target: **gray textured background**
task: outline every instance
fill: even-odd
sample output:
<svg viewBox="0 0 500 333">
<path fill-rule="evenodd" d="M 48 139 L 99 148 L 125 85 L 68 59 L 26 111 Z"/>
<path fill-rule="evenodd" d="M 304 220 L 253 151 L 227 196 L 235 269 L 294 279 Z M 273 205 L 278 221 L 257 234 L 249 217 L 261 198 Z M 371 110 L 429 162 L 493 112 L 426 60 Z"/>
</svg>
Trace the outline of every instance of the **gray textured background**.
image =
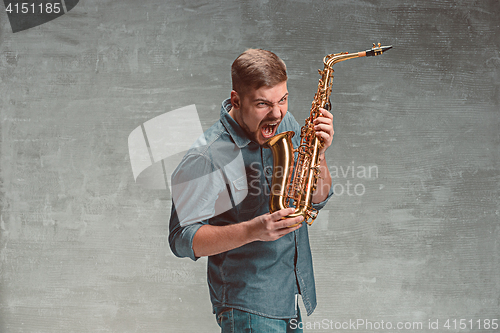
<svg viewBox="0 0 500 333">
<path fill-rule="evenodd" d="M 328 53 L 365 50 L 375 41 L 395 46 L 381 57 L 350 60 L 337 65 L 333 92 L 336 138 L 327 155 L 339 191 L 344 186 L 344 194 L 334 196 L 310 230 L 319 298 L 318 309 L 306 322 L 329 320 L 340 322 L 363 319 L 374 322 L 422 322 L 426 333 L 429 320 L 439 320 L 440 331 L 459 332 L 441 327 L 447 319 L 467 319 L 467 331 L 478 332 L 476 320 L 500 318 L 499 132 L 500 72 L 500 1 L 242 1 L 131 0 L 113 1 L 82 0 L 70 13 L 41 26 L 13 35 L 2 4 L 0 16 L 0 77 L 1 163 L 0 332 L 218 332 L 218 328 L 211 313 L 203 259 L 197 262 L 173 257 L 167 245 L 170 193 L 142 189 L 133 180 L 126 141 L 130 132 L 146 120 L 185 105 L 196 104 L 204 129 L 218 119 L 220 102 L 230 94 L 229 66 L 237 55 L 251 46 L 273 50 L 286 61 L 289 71 L 290 109 L 301 123 L 306 118 L 316 87 L 322 57 Z M 346 171 L 365 167 L 379 172 L 364 178 Z"/>
</svg>

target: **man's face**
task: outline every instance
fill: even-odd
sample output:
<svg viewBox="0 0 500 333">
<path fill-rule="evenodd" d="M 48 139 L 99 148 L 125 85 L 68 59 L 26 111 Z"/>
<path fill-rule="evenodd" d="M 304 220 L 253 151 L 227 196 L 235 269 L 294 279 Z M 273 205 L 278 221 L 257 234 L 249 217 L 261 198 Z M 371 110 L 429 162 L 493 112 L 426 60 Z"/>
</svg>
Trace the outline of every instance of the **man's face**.
<svg viewBox="0 0 500 333">
<path fill-rule="evenodd" d="M 230 114 L 245 131 L 251 139 L 262 145 L 270 138 L 276 134 L 277 127 L 287 112 L 288 106 L 288 97 L 287 82 L 285 81 L 272 87 L 265 86 L 258 89 L 251 89 L 245 92 L 242 98 L 237 92 L 231 91 L 231 100 L 233 107 Z"/>
</svg>

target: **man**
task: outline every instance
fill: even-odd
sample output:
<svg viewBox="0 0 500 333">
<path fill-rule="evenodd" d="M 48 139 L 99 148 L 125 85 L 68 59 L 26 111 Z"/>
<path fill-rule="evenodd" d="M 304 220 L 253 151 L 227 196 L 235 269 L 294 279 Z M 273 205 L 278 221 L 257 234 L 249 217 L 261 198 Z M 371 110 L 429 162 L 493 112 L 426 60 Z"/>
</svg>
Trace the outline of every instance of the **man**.
<svg viewBox="0 0 500 333">
<path fill-rule="evenodd" d="M 268 206 L 272 172 L 272 151 L 263 147 L 267 139 L 278 133 L 290 130 L 296 131 L 292 142 L 296 148 L 300 141 L 300 126 L 288 110 L 287 74 L 284 62 L 272 52 L 258 49 L 250 49 L 241 54 L 234 62 L 231 69 L 233 89 L 229 98 L 222 103 L 220 120 L 205 132 L 186 155 L 172 176 L 172 195 L 173 199 L 169 241 L 173 253 L 180 257 L 189 257 L 195 261 L 202 256 L 208 256 L 208 280 L 210 295 L 217 321 L 223 332 L 298 332 L 302 330 L 291 330 L 291 319 L 295 325 L 301 317 L 297 305 L 298 293 L 301 296 L 309 316 L 316 306 L 316 298 L 311 254 L 307 227 L 302 227 L 302 217 L 282 219 L 293 212 L 294 208 L 284 209 L 270 214 Z M 320 151 L 320 177 L 312 201 L 316 209 L 321 209 L 332 194 L 331 179 L 324 154 L 333 139 L 333 115 L 321 108 L 322 116 L 315 121 L 316 134 L 325 144 Z"/>
</svg>

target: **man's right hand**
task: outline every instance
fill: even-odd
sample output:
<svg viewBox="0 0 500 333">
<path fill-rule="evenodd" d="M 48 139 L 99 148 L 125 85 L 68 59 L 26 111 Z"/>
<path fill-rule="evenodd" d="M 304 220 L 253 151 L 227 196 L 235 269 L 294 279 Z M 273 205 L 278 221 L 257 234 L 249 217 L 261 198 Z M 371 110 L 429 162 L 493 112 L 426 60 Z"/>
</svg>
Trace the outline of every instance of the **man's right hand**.
<svg viewBox="0 0 500 333">
<path fill-rule="evenodd" d="M 275 212 L 271 214 L 267 213 L 248 221 L 252 235 L 251 238 L 262 241 L 274 241 L 287 234 L 296 230 L 302 226 L 303 217 L 301 216 L 283 219 L 285 217 L 295 212 L 295 208 L 287 208 Z"/>
<path fill-rule="evenodd" d="M 207 224 L 200 227 L 195 234 L 193 238 L 193 250 L 196 257 L 209 256 L 228 251 L 254 241 L 273 241 L 285 235 L 298 229 L 302 225 L 303 217 L 299 216 L 293 218 L 281 219 L 291 214 L 296 210 L 293 208 L 288 208 L 272 213 L 268 213 L 257 217 L 251 220 L 239 223 L 222 226 L 216 226 Z M 298 226 L 290 227 L 296 224 Z"/>
</svg>

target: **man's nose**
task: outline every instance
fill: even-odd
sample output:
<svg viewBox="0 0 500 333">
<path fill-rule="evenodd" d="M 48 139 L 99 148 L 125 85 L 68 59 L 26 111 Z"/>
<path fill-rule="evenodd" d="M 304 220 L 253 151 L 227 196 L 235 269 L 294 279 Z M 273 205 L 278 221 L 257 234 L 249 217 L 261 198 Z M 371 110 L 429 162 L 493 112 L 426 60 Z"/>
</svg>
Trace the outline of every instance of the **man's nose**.
<svg viewBox="0 0 500 333">
<path fill-rule="evenodd" d="M 282 113 L 280 105 L 278 103 L 274 103 L 271 110 L 271 114 L 274 119 L 280 119 L 282 115 Z"/>
</svg>

